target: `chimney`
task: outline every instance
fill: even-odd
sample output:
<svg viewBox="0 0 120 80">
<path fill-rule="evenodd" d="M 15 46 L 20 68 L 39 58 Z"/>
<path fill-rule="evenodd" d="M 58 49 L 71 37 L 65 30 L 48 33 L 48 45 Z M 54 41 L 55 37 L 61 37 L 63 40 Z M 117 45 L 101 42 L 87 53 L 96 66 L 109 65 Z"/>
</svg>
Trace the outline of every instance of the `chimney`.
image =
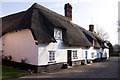
<svg viewBox="0 0 120 80">
<path fill-rule="evenodd" d="M 65 16 L 70 18 L 71 22 L 72 20 L 72 7 L 68 2 L 67 5 L 66 3 L 64 7 L 65 11 Z"/>
<path fill-rule="evenodd" d="M 94 32 L 94 26 L 95 25 L 91 24 L 89 26 L 89 31 Z"/>
</svg>

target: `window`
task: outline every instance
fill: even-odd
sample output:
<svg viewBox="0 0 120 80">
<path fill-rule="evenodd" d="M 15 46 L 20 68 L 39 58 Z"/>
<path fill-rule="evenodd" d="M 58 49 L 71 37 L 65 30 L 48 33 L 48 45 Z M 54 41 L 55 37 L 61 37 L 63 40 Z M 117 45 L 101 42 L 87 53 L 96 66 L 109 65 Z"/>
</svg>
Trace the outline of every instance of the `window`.
<svg viewBox="0 0 120 80">
<path fill-rule="evenodd" d="M 73 51 L 73 59 L 77 59 L 78 58 L 77 55 L 77 51 Z"/>
<path fill-rule="evenodd" d="M 55 60 L 55 51 L 49 51 L 49 61 L 52 62 Z"/>
<path fill-rule="evenodd" d="M 82 58 L 84 58 L 84 51 L 82 51 Z"/>
<path fill-rule="evenodd" d="M 94 53 L 91 53 L 91 58 L 94 58 Z"/>
<path fill-rule="evenodd" d="M 99 58 L 99 53 L 97 53 L 97 58 Z"/>
<path fill-rule="evenodd" d="M 60 31 L 57 31 L 56 29 L 55 34 L 55 39 L 60 40 Z"/>
<path fill-rule="evenodd" d="M 57 40 L 62 40 L 62 29 L 58 28 L 55 28 L 54 31 L 54 38 Z"/>
<path fill-rule="evenodd" d="M 95 47 L 97 44 L 97 40 L 92 40 L 94 41 L 93 44 Z"/>
</svg>

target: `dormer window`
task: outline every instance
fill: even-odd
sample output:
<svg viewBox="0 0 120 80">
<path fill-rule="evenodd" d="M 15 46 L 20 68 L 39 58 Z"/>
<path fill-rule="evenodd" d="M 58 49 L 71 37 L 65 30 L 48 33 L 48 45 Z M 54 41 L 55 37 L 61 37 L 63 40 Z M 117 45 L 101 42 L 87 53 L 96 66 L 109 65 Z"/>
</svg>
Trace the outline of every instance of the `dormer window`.
<svg viewBox="0 0 120 80">
<path fill-rule="evenodd" d="M 97 40 L 93 40 L 93 46 L 96 46 L 97 44 Z"/>
<path fill-rule="evenodd" d="M 62 30 L 58 28 L 55 28 L 54 31 L 54 36 L 56 40 L 62 40 Z"/>
<path fill-rule="evenodd" d="M 60 39 L 60 31 L 56 30 L 55 33 L 55 39 Z"/>
<path fill-rule="evenodd" d="M 108 47 L 107 43 L 104 43 L 105 46 Z"/>
</svg>

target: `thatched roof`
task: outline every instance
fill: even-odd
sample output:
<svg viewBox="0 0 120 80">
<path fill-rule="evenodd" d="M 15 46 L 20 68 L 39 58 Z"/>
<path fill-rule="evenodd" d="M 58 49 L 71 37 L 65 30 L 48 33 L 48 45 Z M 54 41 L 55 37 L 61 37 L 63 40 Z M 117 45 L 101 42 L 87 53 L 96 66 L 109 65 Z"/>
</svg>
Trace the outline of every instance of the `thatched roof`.
<svg viewBox="0 0 120 80">
<path fill-rule="evenodd" d="M 66 17 L 56 13 L 36 3 L 34 4 L 27 10 L 22 12 L 7 16 L 2 18 L 2 33 L 3 35 L 7 33 L 7 32 L 11 32 L 17 30 L 26 29 L 30 29 L 34 37 L 34 39 L 38 41 L 39 42 L 54 42 L 56 41 L 54 37 L 54 29 L 55 27 L 60 28 L 62 29 L 63 35 L 63 42 L 68 45 L 74 45 L 83 46 L 85 47 L 92 46 L 92 40 L 97 38 L 92 35 L 88 33 L 90 32 L 86 30 L 77 25 L 76 25 L 71 22 L 70 23 L 70 19 Z M 98 47 L 99 47 L 99 45 L 95 46 Z"/>
<path fill-rule="evenodd" d="M 96 40 L 96 45 L 93 46 L 96 48 L 100 48 L 100 44 L 98 42 L 97 38 L 94 36 L 93 35 L 94 33 L 85 29 L 81 27 L 80 27 L 83 32 L 89 41 L 93 44 L 93 41 Z"/>
<path fill-rule="evenodd" d="M 101 48 L 106 48 L 108 47 L 104 45 L 104 41 L 105 42 L 99 35 L 95 33 L 91 33 L 97 40 L 97 41 L 99 44 Z"/>
</svg>

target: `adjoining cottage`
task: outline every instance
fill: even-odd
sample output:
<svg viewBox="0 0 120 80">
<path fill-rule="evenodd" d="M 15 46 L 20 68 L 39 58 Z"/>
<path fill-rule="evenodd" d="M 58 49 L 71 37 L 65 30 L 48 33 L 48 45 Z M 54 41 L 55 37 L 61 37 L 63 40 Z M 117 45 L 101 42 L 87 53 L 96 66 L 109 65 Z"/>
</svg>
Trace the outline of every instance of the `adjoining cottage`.
<svg viewBox="0 0 120 80">
<path fill-rule="evenodd" d="M 73 23 L 72 22 L 72 7 L 69 3 L 65 4 L 65 16 L 63 16 L 52 11 L 36 3 L 35 2 L 28 10 L 18 13 L 10 15 L 7 16 L 2 18 L 2 36 L 0 39 L 2 39 L 2 55 L 7 56 L 11 55 L 14 61 L 19 62 L 21 62 L 21 60 L 26 60 L 26 63 L 29 64 L 37 66 L 36 68 L 37 72 L 41 72 L 41 70 L 55 68 L 61 68 L 62 65 L 66 63 L 70 66 L 76 65 L 80 65 L 81 61 L 85 61 L 87 64 L 87 61 L 96 59 L 101 58 L 107 58 L 109 57 L 109 53 L 108 48 L 106 48 L 104 41 L 93 32 L 94 28 L 94 25 L 90 25 L 90 31 L 88 31 L 81 27 Z"/>
</svg>

